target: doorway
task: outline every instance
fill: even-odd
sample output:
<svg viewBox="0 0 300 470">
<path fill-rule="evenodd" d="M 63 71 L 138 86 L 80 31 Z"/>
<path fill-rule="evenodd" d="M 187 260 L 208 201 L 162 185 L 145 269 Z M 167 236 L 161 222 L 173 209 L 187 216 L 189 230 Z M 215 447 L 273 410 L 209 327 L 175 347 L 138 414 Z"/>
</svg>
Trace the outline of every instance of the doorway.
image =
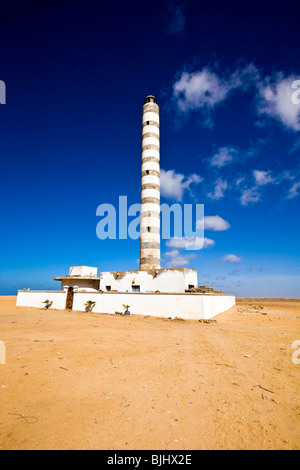
<svg viewBox="0 0 300 470">
<path fill-rule="evenodd" d="M 72 310 L 73 304 L 73 297 L 74 293 L 73 291 L 73 287 L 69 287 L 67 292 L 66 305 L 66 309 L 68 310 Z"/>
</svg>

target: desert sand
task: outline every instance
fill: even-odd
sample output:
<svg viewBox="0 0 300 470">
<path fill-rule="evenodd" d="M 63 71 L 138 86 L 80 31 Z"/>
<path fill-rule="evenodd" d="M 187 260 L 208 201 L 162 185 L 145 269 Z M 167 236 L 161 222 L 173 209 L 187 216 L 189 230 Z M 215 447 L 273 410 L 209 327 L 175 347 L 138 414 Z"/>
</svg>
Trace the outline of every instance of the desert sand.
<svg viewBox="0 0 300 470">
<path fill-rule="evenodd" d="M 185 321 L 136 316 L 124 316 L 16 307 L 16 297 L 0 297 L 0 339 L 6 343 L 6 365 L 0 365 L 0 449 L 94 449 L 125 450 L 260 449 L 300 449 L 300 403 L 299 390 L 300 364 L 292 363 L 293 342 L 300 339 L 300 301 L 276 299 L 237 299 L 237 305 L 209 322 Z"/>
</svg>

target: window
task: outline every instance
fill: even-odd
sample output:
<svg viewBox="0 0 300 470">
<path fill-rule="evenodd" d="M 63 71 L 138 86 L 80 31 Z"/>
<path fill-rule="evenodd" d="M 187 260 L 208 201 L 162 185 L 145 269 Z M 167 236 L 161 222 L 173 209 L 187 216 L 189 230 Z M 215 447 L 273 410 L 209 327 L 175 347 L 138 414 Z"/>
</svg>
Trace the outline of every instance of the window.
<svg viewBox="0 0 300 470">
<path fill-rule="evenodd" d="M 139 285 L 136 285 L 132 286 L 132 292 L 140 292 L 140 286 Z"/>
<path fill-rule="evenodd" d="M 151 227 L 148 226 L 147 228 L 147 232 L 151 232 Z"/>
<path fill-rule="evenodd" d="M 149 170 L 146 170 L 146 175 L 149 175 Z"/>
<path fill-rule="evenodd" d="M 111 291 L 111 286 L 106 286 L 106 291 Z"/>
</svg>

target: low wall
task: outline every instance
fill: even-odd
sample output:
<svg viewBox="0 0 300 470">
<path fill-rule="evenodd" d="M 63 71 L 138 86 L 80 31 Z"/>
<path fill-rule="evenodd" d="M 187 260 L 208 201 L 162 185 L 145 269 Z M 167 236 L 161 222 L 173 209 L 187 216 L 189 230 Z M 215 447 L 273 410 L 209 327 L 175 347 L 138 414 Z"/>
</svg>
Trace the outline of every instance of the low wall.
<svg viewBox="0 0 300 470">
<path fill-rule="evenodd" d="M 67 292 L 57 291 L 18 291 L 17 301 L 16 305 L 24 307 L 36 307 L 43 308 L 46 306 L 43 302 L 47 299 L 53 302 L 51 309 L 65 309 L 66 305 L 66 300 Z"/>
<path fill-rule="evenodd" d="M 113 292 L 85 293 L 78 292 L 74 293 L 73 310 L 80 311 L 86 310 L 84 304 L 89 300 L 97 302 L 92 312 L 113 314 L 116 312 L 124 312 L 123 304 L 129 304 L 131 314 L 165 317 L 189 319 L 209 319 L 227 310 L 235 304 L 235 297 L 228 295 L 205 295 L 189 293 L 181 294 L 145 293 L 115 293 Z"/>
<path fill-rule="evenodd" d="M 124 311 L 123 303 L 130 305 L 130 314 L 155 316 L 168 318 L 169 317 L 173 318 L 177 317 L 185 319 L 209 319 L 227 310 L 235 304 L 235 297 L 228 295 L 212 295 L 188 293 L 182 294 L 144 293 L 137 293 L 93 292 L 75 292 L 73 300 L 73 310 L 78 311 L 85 311 L 85 303 L 89 300 L 97 302 L 92 312 L 113 314 Z M 67 292 L 57 291 L 19 291 L 16 306 L 44 308 L 45 304 L 43 302 L 47 299 L 53 302 L 51 309 L 65 309 Z"/>
</svg>

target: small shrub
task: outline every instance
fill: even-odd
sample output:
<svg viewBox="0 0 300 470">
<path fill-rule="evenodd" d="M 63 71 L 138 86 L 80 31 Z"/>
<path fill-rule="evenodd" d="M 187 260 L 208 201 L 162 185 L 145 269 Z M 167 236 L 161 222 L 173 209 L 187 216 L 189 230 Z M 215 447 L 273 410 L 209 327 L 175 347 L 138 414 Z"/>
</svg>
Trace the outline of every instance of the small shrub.
<svg viewBox="0 0 300 470">
<path fill-rule="evenodd" d="M 49 300 L 47 299 L 43 302 L 41 302 L 45 304 L 44 310 L 45 309 L 47 309 L 51 307 L 53 303 L 54 302 Z"/>
<path fill-rule="evenodd" d="M 85 306 L 85 311 L 87 312 L 91 312 L 94 307 L 96 303 L 97 302 L 93 301 L 90 300 L 88 301 L 84 304 Z"/>
<path fill-rule="evenodd" d="M 130 305 L 122 304 L 125 310 L 124 315 L 128 315 L 130 312 L 129 311 Z"/>
</svg>

